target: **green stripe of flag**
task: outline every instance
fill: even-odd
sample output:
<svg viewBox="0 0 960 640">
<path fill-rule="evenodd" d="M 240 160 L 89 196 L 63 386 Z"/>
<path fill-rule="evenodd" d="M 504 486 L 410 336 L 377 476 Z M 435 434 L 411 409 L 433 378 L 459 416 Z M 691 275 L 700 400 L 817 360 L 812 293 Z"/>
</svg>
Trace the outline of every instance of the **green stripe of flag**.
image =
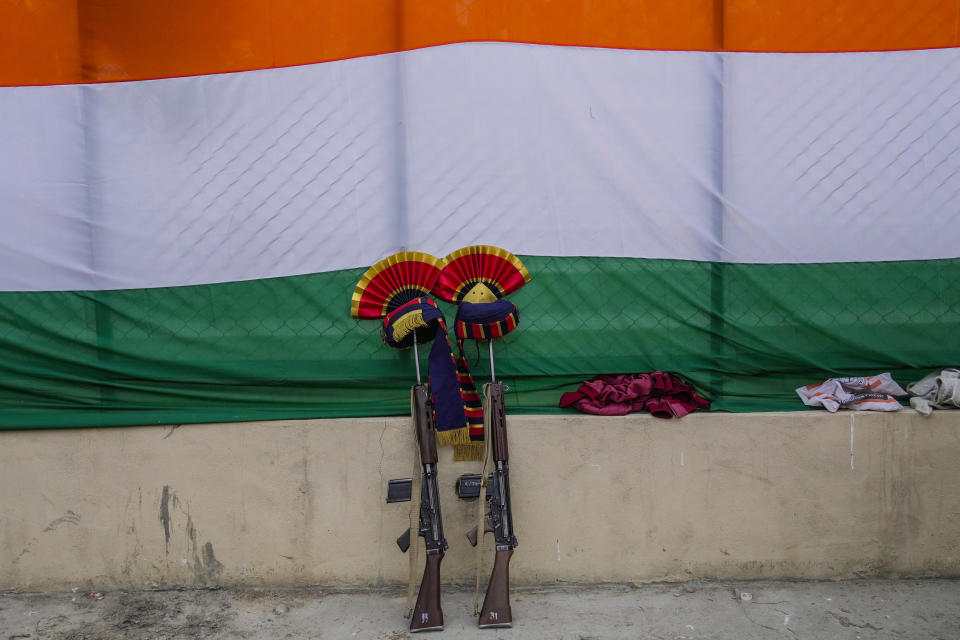
<svg viewBox="0 0 960 640">
<path fill-rule="evenodd" d="M 533 281 L 510 297 L 520 308 L 520 328 L 495 344 L 497 374 L 509 383 L 508 410 L 520 413 L 556 413 L 560 395 L 595 374 L 670 370 L 692 381 L 719 409 L 738 411 L 802 409 L 793 388 L 830 376 L 867 374 L 890 370 L 902 385 L 935 368 L 960 363 L 960 260 L 786 265 L 715 264 L 706 262 L 607 258 L 523 257 Z M 4 292 L 0 301 L 0 429 L 71 427 L 392 415 L 406 414 L 414 371 L 410 352 L 393 351 L 380 342 L 378 321 L 358 321 L 349 316 L 349 296 L 364 269 L 354 269 L 321 274 L 198 286 L 92 292 Z M 486 352 L 466 343 L 478 382 L 488 375 Z M 456 309 L 440 303 L 450 321 Z"/>
</svg>

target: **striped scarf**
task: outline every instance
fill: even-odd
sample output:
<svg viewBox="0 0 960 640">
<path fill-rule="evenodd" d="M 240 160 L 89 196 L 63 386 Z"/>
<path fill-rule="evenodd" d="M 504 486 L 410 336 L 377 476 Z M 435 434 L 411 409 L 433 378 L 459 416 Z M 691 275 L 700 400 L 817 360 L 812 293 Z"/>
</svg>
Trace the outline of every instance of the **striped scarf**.
<svg viewBox="0 0 960 640">
<path fill-rule="evenodd" d="M 428 383 L 433 402 L 438 445 L 464 445 L 470 442 L 465 405 L 466 397 L 462 393 L 458 373 L 458 364 L 455 360 L 447 334 L 445 318 L 435 302 L 431 298 L 419 297 L 400 306 L 385 317 L 382 332 L 383 339 L 389 345 L 396 348 L 408 348 L 413 346 L 414 336 L 423 341 L 433 340 L 428 360 Z"/>
<path fill-rule="evenodd" d="M 484 434 L 482 401 L 471 373 L 464 349 L 464 339 L 478 340 L 498 338 L 515 329 L 519 322 L 519 315 L 516 306 L 508 301 L 502 299 L 487 303 L 460 302 L 455 322 L 455 329 L 459 354 L 456 360 L 457 374 L 463 397 L 468 425 L 469 443 L 458 445 L 454 452 L 455 460 L 482 460 L 484 453 Z"/>
</svg>

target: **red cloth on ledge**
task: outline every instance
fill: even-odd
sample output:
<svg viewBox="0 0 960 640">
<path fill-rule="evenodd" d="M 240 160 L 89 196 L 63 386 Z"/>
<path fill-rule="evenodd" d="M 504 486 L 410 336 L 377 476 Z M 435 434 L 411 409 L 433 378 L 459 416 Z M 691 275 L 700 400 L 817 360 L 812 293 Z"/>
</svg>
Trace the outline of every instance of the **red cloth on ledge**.
<svg viewBox="0 0 960 640">
<path fill-rule="evenodd" d="M 699 396 L 693 387 L 672 374 L 655 371 L 648 374 L 601 375 L 580 385 L 576 391 L 564 393 L 558 405 L 562 408 L 571 407 L 585 413 L 612 416 L 618 416 L 646 409 L 654 416 L 662 418 L 681 417 L 698 408 L 708 409 L 711 402 Z"/>
</svg>

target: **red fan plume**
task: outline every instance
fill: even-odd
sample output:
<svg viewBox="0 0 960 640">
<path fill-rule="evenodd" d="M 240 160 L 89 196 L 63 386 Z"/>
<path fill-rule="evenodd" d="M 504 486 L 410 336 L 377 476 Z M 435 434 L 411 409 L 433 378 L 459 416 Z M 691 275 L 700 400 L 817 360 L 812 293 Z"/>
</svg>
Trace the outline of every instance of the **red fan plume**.
<svg viewBox="0 0 960 640">
<path fill-rule="evenodd" d="M 517 290 L 530 280 L 530 275 L 523 263 L 512 253 L 503 249 L 487 245 L 474 245 L 453 252 L 444 259 L 444 265 L 433 289 L 434 294 L 445 301 L 459 303 L 464 300 L 472 302 L 489 302 L 503 297 Z"/>
<path fill-rule="evenodd" d="M 401 305 L 417 297 L 428 295 L 438 278 L 443 261 L 427 253 L 406 251 L 391 255 L 370 267 L 364 274 L 356 286 L 351 301 L 351 316 L 358 318 L 382 318 Z"/>
</svg>

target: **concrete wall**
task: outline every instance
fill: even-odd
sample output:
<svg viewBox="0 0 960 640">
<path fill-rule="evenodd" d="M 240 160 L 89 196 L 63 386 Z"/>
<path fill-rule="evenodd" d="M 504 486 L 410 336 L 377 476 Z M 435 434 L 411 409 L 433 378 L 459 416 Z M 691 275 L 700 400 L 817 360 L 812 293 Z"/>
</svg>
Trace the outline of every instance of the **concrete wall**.
<svg viewBox="0 0 960 640">
<path fill-rule="evenodd" d="M 940 412 L 927 419 L 907 409 L 894 414 L 870 413 L 694 414 L 678 421 L 662 421 L 643 414 L 616 419 L 579 416 L 509 416 L 514 506 L 520 544 L 511 566 L 513 582 L 678 580 L 692 578 L 839 578 L 880 573 L 960 575 L 960 413 Z M 408 419 L 393 418 L 47 431 L 0 432 L 0 588 L 31 590 L 225 584 L 376 584 L 405 582 L 408 563 L 393 542 L 405 526 L 408 504 L 384 504 L 386 480 L 410 475 L 412 445 Z M 460 534 L 469 527 L 476 507 L 456 500 L 451 489 L 458 474 L 477 471 L 477 463 L 452 463 L 449 449 L 442 450 L 440 468 L 445 527 L 451 546 L 443 565 L 444 582 L 472 582 L 473 551 Z"/>
</svg>

